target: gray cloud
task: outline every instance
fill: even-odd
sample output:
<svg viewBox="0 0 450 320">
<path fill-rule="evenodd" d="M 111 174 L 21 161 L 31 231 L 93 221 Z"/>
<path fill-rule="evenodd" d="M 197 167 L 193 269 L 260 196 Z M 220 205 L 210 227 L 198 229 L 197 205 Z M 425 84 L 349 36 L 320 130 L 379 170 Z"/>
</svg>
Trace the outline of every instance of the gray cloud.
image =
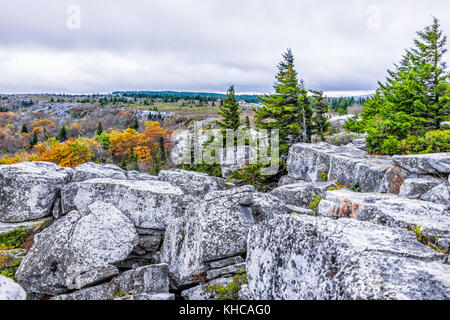
<svg viewBox="0 0 450 320">
<path fill-rule="evenodd" d="M 430 23 L 432 14 L 440 18 L 444 31 L 450 31 L 450 21 L 445 19 L 450 12 L 450 2 L 446 0 L 427 1 L 423 0 L 409 1 L 399 0 L 295 1 L 235 0 L 221 1 L 199 0 L 132 1 L 82 0 L 77 1 L 23 0 L 10 1 L 0 0 L 0 92 L 107 92 L 115 90 L 194 90 L 225 91 L 230 84 L 236 84 L 238 92 L 271 91 L 277 64 L 283 51 L 289 46 L 293 49 L 299 74 L 305 81 L 308 88 L 327 90 L 372 90 L 386 75 L 386 69 L 399 60 L 405 48 L 410 47 L 416 31 Z M 70 30 L 66 27 L 67 7 L 72 4 L 81 7 L 81 30 Z M 380 30 L 367 28 L 370 5 L 378 6 L 381 11 Z"/>
</svg>

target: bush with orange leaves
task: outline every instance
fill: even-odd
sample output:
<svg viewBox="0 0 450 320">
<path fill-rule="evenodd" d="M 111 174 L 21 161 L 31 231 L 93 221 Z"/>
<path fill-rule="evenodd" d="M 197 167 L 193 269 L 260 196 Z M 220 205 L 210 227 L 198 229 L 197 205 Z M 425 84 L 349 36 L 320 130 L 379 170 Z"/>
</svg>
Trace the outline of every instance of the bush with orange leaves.
<svg viewBox="0 0 450 320">
<path fill-rule="evenodd" d="M 63 143 L 59 142 L 56 138 L 51 138 L 44 142 L 39 143 L 36 147 L 37 151 L 35 155 L 37 159 L 36 161 L 43 161 L 52 162 L 63 167 L 71 167 L 73 168 L 90 161 L 95 158 L 95 154 L 94 149 L 99 147 L 99 144 L 95 141 L 88 138 L 81 137 L 77 138 L 71 138 Z"/>
<path fill-rule="evenodd" d="M 147 121 L 145 124 L 145 129 L 143 132 L 139 132 L 133 129 L 129 128 L 125 130 L 114 130 L 110 132 L 110 151 L 115 158 L 122 158 L 130 156 L 130 152 L 134 152 L 137 156 L 139 162 L 150 163 L 152 160 L 152 156 L 158 149 L 160 136 L 163 136 L 165 141 L 171 133 L 169 130 L 165 131 L 158 122 Z"/>
</svg>

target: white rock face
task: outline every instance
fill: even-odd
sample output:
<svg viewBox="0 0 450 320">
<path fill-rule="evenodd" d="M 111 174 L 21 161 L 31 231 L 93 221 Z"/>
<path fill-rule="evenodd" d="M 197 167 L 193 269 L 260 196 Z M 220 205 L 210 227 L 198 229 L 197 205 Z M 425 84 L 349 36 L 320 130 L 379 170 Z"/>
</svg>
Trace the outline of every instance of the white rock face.
<svg viewBox="0 0 450 320">
<path fill-rule="evenodd" d="M 313 200 L 313 196 L 319 196 L 324 197 L 329 187 L 335 185 L 331 182 L 317 182 L 313 183 L 309 182 L 303 182 L 301 183 L 286 185 L 275 189 L 270 193 L 277 197 L 285 203 L 291 205 L 302 207 L 308 207 Z"/>
<path fill-rule="evenodd" d="M 174 186 L 179 187 L 185 194 L 189 194 L 195 196 L 200 196 L 212 191 L 223 190 L 230 189 L 230 184 L 227 184 L 223 178 L 219 178 L 210 176 L 204 173 L 200 173 L 196 172 L 181 170 L 177 170 L 173 171 L 161 171 L 158 177 L 158 180 L 168 182 Z"/>
<path fill-rule="evenodd" d="M 0 222 L 19 222 L 43 218 L 51 214 L 52 208 L 63 186 L 70 181 L 71 177 L 72 169 L 62 168 L 51 163 L 41 162 L 24 162 L 13 165 L 0 166 Z"/>
<path fill-rule="evenodd" d="M 74 173 L 71 182 L 79 182 L 99 178 L 106 178 L 122 180 L 127 180 L 127 176 L 125 171 L 117 166 L 112 164 L 104 164 L 86 163 L 81 165 L 74 169 Z"/>
<path fill-rule="evenodd" d="M 280 215 L 271 220 L 263 222 L 251 228 L 248 239 L 247 270 L 248 285 L 245 295 L 257 300 L 279 300 L 283 299 L 302 300 L 322 299 L 327 300 L 363 300 L 428 299 L 445 300 L 450 298 L 450 266 L 443 264 L 445 256 L 418 242 L 414 234 L 401 229 L 395 229 L 350 219 L 333 220 L 328 218 L 299 215 Z"/>
<path fill-rule="evenodd" d="M 5 300 L 26 300 L 26 293 L 24 289 L 18 284 L 11 279 L 4 276 L 0 275 L 0 301 Z"/>
<path fill-rule="evenodd" d="M 407 171 L 394 166 L 393 161 L 387 157 L 383 157 L 371 156 L 366 152 L 354 147 L 337 147 L 325 143 L 311 144 L 300 143 L 292 146 L 290 150 L 287 165 L 289 176 L 296 179 L 300 179 L 312 182 L 320 181 L 320 173 L 327 173 L 330 181 L 338 182 L 349 187 L 357 183 L 363 192 L 389 192 L 398 194 L 401 185 L 406 178 L 415 176 Z"/>
<path fill-rule="evenodd" d="M 132 223 L 124 214 L 113 206 L 102 202 L 95 202 L 87 206 L 82 212 L 73 211 L 55 222 L 41 233 L 35 236 L 35 244 L 23 260 L 16 274 L 16 278 L 23 287 L 32 292 L 54 295 L 63 293 L 69 290 L 68 286 L 75 283 L 75 278 L 85 273 L 124 260 L 132 251 L 138 242 L 138 236 Z"/>
<path fill-rule="evenodd" d="M 441 174 L 446 175 L 450 174 L 450 153 L 436 153 L 434 154 L 428 154 L 406 155 L 393 156 L 393 160 L 396 165 L 406 169 L 411 172 L 421 174 Z"/>
<path fill-rule="evenodd" d="M 407 230 L 409 226 L 414 229 L 419 225 L 427 236 L 438 237 L 446 247 L 450 239 L 450 214 L 443 205 L 433 203 L 419 200 L 414 200 L 390 194 L 370 194 L 356 193 L 346 190 L 328 191 L 326 197 L 320 202 L 318 210 L 319 214 L 323 216 L 339 218 L 349 218 L 366 221 L 391 227 L 398 227 Z"/>
<path fill-rule="evenodd" d="M 93 179 L 87 181 L 69 184 L 62 189 L 62 205 L 64 213 L 74 210 L 82 210 L 95 201 L 101 201 L 112 204 L 122 212 L 133 222 L 136 227 L 154 229 L 164 230 L 169 220 L 177 217 L 182 214 L 181 207 L 184 195 L 180 188 L 173 186 L 169 183 L 165 182 L 148 180 L 144 181 L 135 181 L 104 179 Z"/>
<path fill-rule="evenodd" d="M 212 192 L 203 197 L 200 201 L 192 203 L 187 209 L 183 217 L 172 221 L 167 228 L 161 254 L 161 261 L 168 264 L 172 282 L 172 286 L 177 287 L 192 283 L 200 282 L 202 277 L 207 277 L 207 271 L 211 268 L 209 262 L 239 255 L 245 253 L 247 245 L 246 243 L 248 231 L 251 226 L 265 220 L 286 212 L 283 203 L 272 195 L 259 193 L 250 185 L 230 190 Z M 213 275 L 224 275 L 220 272 Z"/>
</svg>

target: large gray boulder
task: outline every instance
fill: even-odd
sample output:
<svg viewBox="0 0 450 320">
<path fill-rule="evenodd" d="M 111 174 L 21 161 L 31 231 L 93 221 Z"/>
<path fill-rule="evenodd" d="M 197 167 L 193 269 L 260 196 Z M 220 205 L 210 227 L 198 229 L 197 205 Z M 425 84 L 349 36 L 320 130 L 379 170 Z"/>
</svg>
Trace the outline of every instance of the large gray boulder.
<svg viewBox="0 0 450 320">
<path fill-rule="evenodd" d="M 57 165 L 45 162 L 23 162 L 14 165 L 0 166 L 0 222 L 21 222 L 29 220 L 41 219 L 51 214 L 54 205 L 58 198 L 62 187 L 71 180 L 72 169 L 58 167 Z"/>
<path fill-rule="evenodd" d="M 23 287 L 32 292 L 54 295 L 64 293 L 75 285 L 75 279 L 79 276 L 105 266 L 122 261 L 130 254 L 138 242 L 138 236 L 132 223 L 126 215 L 110 204 L 99 202 L 95 202 L 86 206 L 81 212 L 73 211 L 56 221 L 49 227 L 35 236 L 35 244 L 23 260 L 16 274 L 16 278 Z"/>
<path fill-rule="evenodd" d="M 213 191 L 230 189 L 232 185 L 226 183 L 223 178 L 213 177 L 205 173 L 194 172 L 190 171 L 180 170 L 173 171 L 161 171 L 158 177 L 158 180 L 168 182 L 174 186 L 179 187 L 185 194 L 189 194 L 195 196 L 199 196 L 207 193 Z"/>
<path fill-rule="evenodd" d="M 68 184 L 62 191 L 62 204 L 63 212 L 66 213 L 72 210 L 82 210 L 95 201 L 101 201 L 112 204 L 127 216 L 134 224 L 137 228 L 164 230 L 169 220 L 180 216 L 182 212 L 183 193 L 181 189 L 172 185 L 167 182 L 147 180 L 143 181 L 113 180 L 114 179 L 101 178 L 103 179 L 94 179 L 82 182 Z"/>
<path fill-rule="evenodd" d="M 86 163 L 81 165 L 74 169 L 74 173 L 71 182 L 79 182 L 93 179 L 98 178 L 106 178 L 122 180 L 127 180 L 126 171 L 113 164 L 104 164 Z"/>
<path fill-rule="evenodd" d="M 26 300 L 26 293 L 24 289 L 18 284 L 11 279 L 4 276 L 0 275 L 0 301 L 5 300 Z"/>
<path fill-rule="evenodd" d="M 350 218 L 379 224 L 391 227 L 398 227 L 406 230 L 413 228 L 420 227 L 425 234 L 433 238 L 438 237 L 443 246 L 447 246 L 450 240 L 450 212 L 447 211 L 445 206 L 425 201 L 410 199 L 390 194 L 360 193 L 356 193 L 346 190 L 339 190 L 335 191 L 328 191 L 325 198 L 320 203 L 318 209 L 319 214 L 323 216 L 338 218 Z"/>
<path fill-rule="evenodd" d="M 227 260 L 227 263 L 210 266 L 210 262 L 238 256 L 246 252 L 247 244 L 247 235 L 250 227 L 260 222 L 286 212 L 284 205 L 279 199 L 271 195 L 259 193 L 251 185 L 224 191 L 218 191 L 212 192 L 203 197 L 200 201 L 194 202 L 188 207 L 184 216 L 171 222 L 167 228 L 161 254 L 161 261 L 168 264 L 173 287 L 177 287 L 206 280 L 227 274 L 231 271 L 237 272 L 242 266 L 233 259 Z M 208 273 L 214 267 L 223 270 Z M 227 264 L 233 264 L 234 270 L 227 269 Z"/>
<path fill-rule="evenodd" d="M 398 194 L 402 183 L 407 178 L 416 176 L 401 168 L 396 167 L 391 159 L 386 157 L 371 156 L 366 152 L 354 147 L 345 146 L 341 147 L 332 146 L 326 143 L 312 144 L 301 143 L 293 145 L 290 149 L 287 164 L 287 169 L 290 177 L 307 181 L 314 182 L 320 181 L 322 173 L 327 173 L 329 180 L 345 185 L 351 186 L 357 183 L 363 192 L 389 192 Z"/>
<path fill-rule="evenodd" d="M 403 155 L 393 156 L 393 160 L 396 165 L 406 169 L 411 172 L 419 174 L 439 174 L 446 175 L 450 174 L 450 153 L 436 153 L 432 154 L 425 154 L 407 155 Z"/>
<path fill-rule="evenodd" d="M 248 238 L 247 269 L 248 286 L 245 295 L 257 300 L 279 300 L 283 299 L 294 300 L 398 300 L 409 299 L 418 300 L 429 299 L 444 300 L 450 298 L 450 266 L 443 263 L 445 256 L 418 242 L 414 234 L 402 229 L 395 229 L 350 219 L 333 220 L 328 218 L 299 215 L 280 215 L 271 220 L 265 221 L 251 228 Z"/>
</svg>

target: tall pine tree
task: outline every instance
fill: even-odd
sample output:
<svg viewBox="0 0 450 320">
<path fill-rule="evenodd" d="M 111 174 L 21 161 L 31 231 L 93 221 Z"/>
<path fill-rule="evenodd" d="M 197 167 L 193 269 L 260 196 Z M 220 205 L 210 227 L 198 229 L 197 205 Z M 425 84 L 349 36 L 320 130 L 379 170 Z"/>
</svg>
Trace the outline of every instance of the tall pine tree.
<svg viewBox="0 0 450 320">
<path fill-rule="evenodd" d="M 222 116 L 222 121 L 216 120 L 216 123 L 220 128 L 225 129 L 237 130 L 242 124 L 240 118 L 242 111 L 240 110 L 239 103 L 235 96 L 234 86 L 231 86 L 227 93 L 227 97 L 223 100 L 223 104 L 219 108 L 218 114 Z"/>
</svg>

